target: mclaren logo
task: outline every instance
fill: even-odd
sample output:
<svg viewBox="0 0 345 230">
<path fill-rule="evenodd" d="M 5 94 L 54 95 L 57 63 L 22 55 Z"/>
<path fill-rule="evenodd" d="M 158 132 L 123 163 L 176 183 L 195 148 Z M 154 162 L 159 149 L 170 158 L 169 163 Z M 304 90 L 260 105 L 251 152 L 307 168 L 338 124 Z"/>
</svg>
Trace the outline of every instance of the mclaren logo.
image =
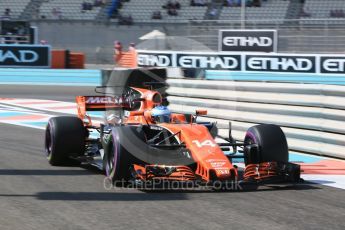
<svg viewBox="0 0 345 230">
<path fill-rule="evenodd" d="M 108 96 L 110 97 L 88 97 L 86 100 L 86 104 L 118 104 L 122 102 L 118 99 L 113 97 Z"/>
</svg>

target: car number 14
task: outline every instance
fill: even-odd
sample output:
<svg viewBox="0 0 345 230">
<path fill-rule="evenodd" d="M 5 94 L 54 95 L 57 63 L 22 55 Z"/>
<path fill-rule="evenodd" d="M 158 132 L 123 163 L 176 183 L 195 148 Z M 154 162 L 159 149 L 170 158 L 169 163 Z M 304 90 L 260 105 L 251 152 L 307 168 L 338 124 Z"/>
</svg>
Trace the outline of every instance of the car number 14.
<svg viewBox="0 0 345 230">
<path fill-rule="evenodd" d="M 209 140 L 205 140 L 202 142 L 201 142 L 198 140 L 195 140 L 191 141 L 195 144 L 196 144 L 197 147 L 201 148 L 206 146 L 215 147 L 216 145 L 213 141 Z"/>
</svg>

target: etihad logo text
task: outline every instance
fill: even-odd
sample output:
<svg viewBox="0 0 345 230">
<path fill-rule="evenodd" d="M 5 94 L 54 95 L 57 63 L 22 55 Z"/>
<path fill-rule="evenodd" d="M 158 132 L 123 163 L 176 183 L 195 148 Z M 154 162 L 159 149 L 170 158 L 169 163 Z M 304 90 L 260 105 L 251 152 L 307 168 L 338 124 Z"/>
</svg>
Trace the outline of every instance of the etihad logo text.
<svg viewBox="0 0 345 230">
<path fill-rule="evenodd" d="M 345 73 L 345 58 L 329 58 L 331 59 L 327 59 L 322 62 L 322 72 L 337 73 Z"/>
<path fill-rule="evenodd" d="M 9 50 L 8 51 L 0 50 L 0 62 L 4 62 L 8 61 L 18 63 L 33 63 L 35 62 L 39 59 L 39 55 L 35 52 L 31 50 L 19 50 L 18 52 L 14 52 Z"/>
<path fill-rule="evenodd" d="M 239 67 L 239 62 L 237 58 L 235 57 L 227 56 L 229 57 L 213 56 L 197 56 L 187 55 L 185 56 L 180 56 L 178 60 L 178 65 L 179 67 L 188 68 L 207 68 L 214 69 L 218 68 L 223 69 L 235 69 Z"/>
<path fill-rule="evenodd" d="M 141 66 L 151 66 L 166 67 L 171 66 L 171 61 L 169 56 L 168 55 L 160 54 L 149 55 L 145 54 L 139 54 L 138 57 L 138 65 Z"/>
<path fill-rule="evenodd" d="M 273 42 L 271 38 L 269 37 L 259 37 L 243 36 L 241 37 L 224 37 L 223 40 L 223 44 L 226 46 L 236 46 L 248 47 L 246 46 L 252 47 L 256 46 L 261 47 L 268 47 L 272 46 Z"/>
<path fill-rule="evenodd" d="M 314 63 L 311 59 L 302 57 L 251 57 L 247 59 L 247 70 L 256 71 L 254 70 L 261 71 L 281 71 L 306 72 L 311 71 L 314 67 Z"/>
</svg>

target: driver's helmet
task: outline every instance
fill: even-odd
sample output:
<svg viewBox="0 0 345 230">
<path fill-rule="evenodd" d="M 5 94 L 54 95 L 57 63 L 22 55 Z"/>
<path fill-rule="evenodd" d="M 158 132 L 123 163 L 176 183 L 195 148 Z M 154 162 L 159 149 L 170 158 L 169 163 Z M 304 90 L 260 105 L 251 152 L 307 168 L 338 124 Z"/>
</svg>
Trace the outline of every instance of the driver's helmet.
<svg viewBox="0 0 345 230">
<path fill-rule="evenodd" d="M 170 110 L 165 106 L 157 106 L 151 110 L 151 114 L 153 121 L 160 123 L 165 123 L 170 122 L 171 114 Z"/>
</svg>

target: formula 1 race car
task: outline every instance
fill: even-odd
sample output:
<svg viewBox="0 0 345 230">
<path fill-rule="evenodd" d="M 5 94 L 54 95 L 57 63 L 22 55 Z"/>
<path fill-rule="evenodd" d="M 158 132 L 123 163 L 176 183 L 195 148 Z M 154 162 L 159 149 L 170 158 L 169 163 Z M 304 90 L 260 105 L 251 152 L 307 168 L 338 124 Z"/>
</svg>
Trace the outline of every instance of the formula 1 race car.
<svg viewBox="0 0 345 230">
<path fill-rule="evenodd" d="M 72 161 L 93 164 L 105 171 L 107 178 L 116 185 L 123 181 L 137 185 L 147 185 L 157 181 L 165 183 L 175 182 L 182 183 L 189 183 L 195 186 L 212 186 L 216 184 L 223 186 L 228 183 L 239 182 L 243 184 L 259 185 L 269 183 L 296 182 L 300 180 L 300 166 L 288 162 L 288 148 L 286 138 L 280 127 L 270 124 L 257 125 L 248 129 L 243 142 L 236 142 L 232 136 L 230 126 L 229 137 L 223 137 L 223 144 L 215 141 L 218 137 L 216 124 L 209 122 L 198 122 L 198 116 L 207 115 L 207 110 L 196 110 L 195 114 L 188 114 L 172 113 L 167 106 L 162 106 L 163 100 L 162 96 L 158 91 L 144 88 L 128 87 L 122 95 L 80 96 L 76 98 L 78 109 L 78 117 L 64 116 L 51 118 L 47 124 L 45 136 L 45 149 L 49 163 L 55 166 L 68 164 Z M 105 111 L 105 121 L 98 123 L 89 117 L 88 111 Z M 236 158 L 244 158 L 244 167 L 238 167 L 232 162 Z M 92 133 L 99 133 L 98 137 L 92 138 Z M 96 92 L 102 91 L 102 87 L 96 87 Z"/>
</svg>

